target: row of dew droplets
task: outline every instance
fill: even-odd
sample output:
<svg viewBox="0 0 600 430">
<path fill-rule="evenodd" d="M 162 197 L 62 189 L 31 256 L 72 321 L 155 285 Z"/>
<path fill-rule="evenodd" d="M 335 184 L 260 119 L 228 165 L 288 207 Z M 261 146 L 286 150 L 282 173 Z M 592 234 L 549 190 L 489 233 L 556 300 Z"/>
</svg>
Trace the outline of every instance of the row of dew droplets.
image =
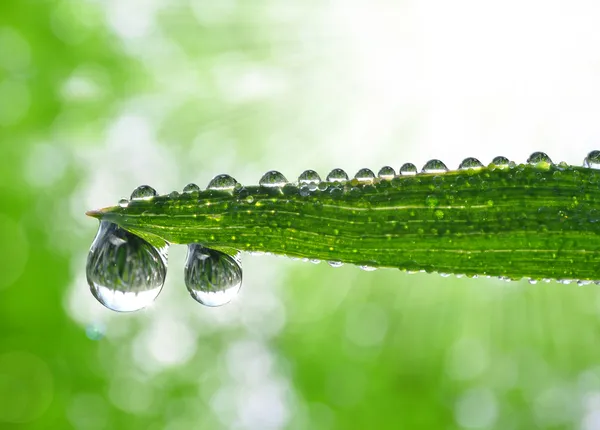
<svg viewBox="0 0 600 430">
<path fill-rule="evenodd" d="M 113 223 L 101 221 L 97 234 L 92 244 L 87 258 L 86 271 L 87 280 L 93 295 L 101 304 L 114 311 L 125 312 L 135 311 L 144 308 L 154 301 L 162 289 L 166 277 L 167 267 L 168 244 L 164 241 L 162 247 L 156 247 L 145 240 Z M 130 200 L 150 199 L 157 195 L 156 191 L 151 187 L 144 185 L 133 190 Z M 128 202 L 124 204 L 122 199 L 120 206 L 127 206 Z"/>
</svg>

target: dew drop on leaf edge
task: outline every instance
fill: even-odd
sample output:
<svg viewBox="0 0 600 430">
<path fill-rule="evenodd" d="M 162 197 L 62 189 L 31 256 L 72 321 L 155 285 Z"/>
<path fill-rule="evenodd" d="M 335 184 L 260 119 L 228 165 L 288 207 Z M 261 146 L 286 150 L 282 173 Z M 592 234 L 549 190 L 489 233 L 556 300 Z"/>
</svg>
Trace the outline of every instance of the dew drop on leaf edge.
<svg viewBox="0 0 600 430">
<path fill-rule="evenodd" d="M 418 170 L 416 166 L 414 164 L 410 163 L 406 163 L 401 166 L 401 167 L 399 171 L 401 175 L 406 176 L 413 176 L 417 174 Z"/>
<path fill-rule="evenodd" d="M 600 169 L 600 151 L 598 150 L 594 150 L 590 152 L 589 152 L 585 158 L 583 164 L 584 167 L 592 168 L 596 169 Z"/>
<path fill-rule="evenodd" d="M 448 169 L 444 163 L 440 160 L 436 159 L 431 159 L 433 160 L 430 160 L 423 166 L 422 171 L 424 173 L 443 173 L 448 171 Z"/>
<path fill-rule="evenodd" d="M 476 158 L 471 157 L 467 158 L 466 158 L 460 163 L 459 168 L 461 170 L 476 169 L 483 168 L 483 164 Z"/>
<path fill-rule="evenodd" d="M 224 191 L 233 191 L 238 184 L 234 178 L 229 175 L 225 174 L 221 174 L 214 177 L 208 184 L 207 189 L 211 190 Z"/>
<path fill-rule="evenodd" d="M 378 173 L 378 178 L 386 180 L 390 180 L 394 178 L 396 174 L 394 169 L 390 166 L 385 166 L 380 169 Z"/>
<path fill-rule="evenodd" d="M 188 183 L 183 189 L 183 193 L 189 193 L 198 192 L 200 191 L 200 187 L 194 183 Z"/>
<path fill-rule="evenodd" d="M 542 152 L 535 152 L 531 154 L 527 160 L 528 165 L 529 164 L 533 164 L 544 163 L 552 164 L 552 160 L 550 158 L 546 153 Z"/>
<path fill-rule="evenodd" d="M 147 185 L 142 185 L 138 187 L 131 193 L 130 200 L 148 199 L 157 196 L 157 193 L 155 189 Z"/>
<path fill-rule="evenodd" d="M 283 174 L 274 170 L 272 170 L 267 172 L 263 175 L 259 181 L 259 185 L 265 187 L 276 187 L 280 188 L 285 186 L 288 182 Z"/>
<path fill-rule="evenodd" d="M 366 182 L 371 181 L 375 179 L 375 175 L 372 170 L 371 170 L 367 168 L 361 168 L 355 175 L 355 179 L 362 182 Z"/>
<path fill-rule="evenodd" d="M 300 174 L 298 178 L 298 183 L 301 184 L 318 184 L 321 180 L 320 176 L 319 175 L 316 171 L 312 170 L 306 170 Z"/>
<path fill-rule="evenodd" d="M 344 182 L 348 181 L 349 177 L 345 171 L 339 168 L 335 168 L 337 169 L 334 169 L 327 175 L 326 180 L 328 182 Z"/>
</svg>

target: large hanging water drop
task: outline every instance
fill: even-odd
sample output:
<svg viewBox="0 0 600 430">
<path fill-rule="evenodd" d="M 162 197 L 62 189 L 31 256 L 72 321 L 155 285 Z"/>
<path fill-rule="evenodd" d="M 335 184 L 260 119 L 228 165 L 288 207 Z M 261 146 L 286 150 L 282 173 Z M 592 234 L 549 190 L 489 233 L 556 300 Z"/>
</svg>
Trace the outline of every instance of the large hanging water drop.
<svg viewBox="0 0 600 430">
<path fill-rule="evenodd" d="M 298 183 L 301 184 L 318 184 L 321 180 L 320 176 L 319 175 L 316 171 L 312 170 L 305 170 L 298 178 Z"/>
<path fill-rule="evenodd" d="M 229 175 L 225 174 L 221 174 L 214 177 L 208 184 L 207 189 L 211 190 L 226 191 L 231 192 L 235 189 L 238 184 L 234 178 Z"/>
<path fill-rule="evenodd" d="M 406 163 L 401 166 L 401 167 L 399 171 L 400 175 L 407 176 L 413 176 L 417 174 L 417 169 L 415 165 L 411 163 Z"/>
<path fill-rule="evenodd" d="M 158 248 L 134 234 L 129 232 L 113 223 L 101 221 L 99 229 L 90 249 L 88 256 L 86 268 L 87 279 L 91 292 L 98 301 L 111 310 L 122 312 L 136 311 L 145 307 L 152 303 L 160 292 L 164 283 L 167 271 L 167 258 L 168 244 Z"/>
<path fill-rule="evenodd" d="M 535 165 L 537 164 L 542 163 L 552 164 L 552 161 L 548 155 L 543 152 L 533 152 L 527 160 L 527 163 Z"/>
<path fill-rule="evenodd" d="M 444 173 L 448 171 L 448 169 L 444 163 L 440 160 L 436 159 L 431 159 L 433 160 L 430 160 L 423 166 L 422 171 L 424 173 Z"/>
<path fill-rule="evenodd" d="M 131 193 L 130 200 L 135 200 L 148 199 L 157 196 L 157 193 L 155 189 L 147 185 L 142 185 L 138 187 Z"/>
<path fill-rule="evenodd" d="M 331 182 L 344 182 L 348 181 L 349 177 L 345 171 L 339 168 L 336 168 L 331 171 L 326 177 L 326 181 Z"/>
<path fill-rule="evenodd" d="M 585 167 L 597 169 L 600 169 L 600 151 L 596 150 L 595 150 L 588 153 L 584 160 L 583 165 Z"/>
<path fill-rule="evenodd" d="M 242 283 L 242 270 L 239 260 L 223 252 L 211 249 L 195 243 L 188 245 L 188 251 L 184 273 L 186 286 L 190 294 L 195 300 L 204 305 L 214 307 L 223 305 L 229 302 L 237 295 Z"/>
<path fill-rule="evenodd" d="M 274 170 L 267 172 L 263 175 L 259 181 L 259 185 L 265 187 L 276 187 L 280 188 L 285 186 L 288 182 L 284 175 L 277 171 Z"/>
</svg>

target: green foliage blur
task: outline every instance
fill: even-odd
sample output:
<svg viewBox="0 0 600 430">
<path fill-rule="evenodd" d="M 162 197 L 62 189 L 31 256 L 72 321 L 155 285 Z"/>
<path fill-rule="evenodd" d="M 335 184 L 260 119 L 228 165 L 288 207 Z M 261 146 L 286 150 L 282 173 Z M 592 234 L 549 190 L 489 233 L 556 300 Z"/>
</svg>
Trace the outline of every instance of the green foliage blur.
<svg viewBox="0 0 600 430">
<path fill-rule="evenodd" d="M 476 101 L 495 83 L 478 81 L 467 98 L 439 104 L 426 83 L 438 56 L 411 69 L 412 47 L 420 38 L 400 38 L 421 25 L 406 1 L 282 2 L 271 0 L 176 1 L 5 0 L 0 3 L 0 423 L 2 429 L 389 429 L 600 429 L 600 296 L 597 287 L 448 277 L 383 270 L 371 272 L 266 256 L 244 256 L 244 282 L 240 296 L 229 305 L 213 310 L 194 302 L 184 289 L 182 273 L 185 249 L 171 249 L 168 281 L 153 307 L 134 314 L 114 314 L 95 301 L 85 281 L 85 259 L 98 223 L 84 216 L 85 210 L 111 205 L 144 182 L 165 193 L 195 181 L 203 187 L 215 174 L 230 173 L 242 182 L 255 182 L 266 170 L 279 169 L 290 178 L 310 167 L 324 174 L 333 167 L 356 169 L 394 163 L 396 168 L 409 158 L 454 157 L 508 155 L 525 159 L 531 149 L 518 143 L 527 140 L 570 161 L 574 138 L 588 145 L 597 137 L 597 102 L 579 104 L 580 110 L 557 107 L 596 98 L 597 87 L 581 88 L 552 79 L 515 80 L 514 99 L 488 99 L 499 108 L 501 120 L 486 118 Z M 471 107 L 482 117 L 465 115 L 466 123 L 477 117 L 490 128 L 473 136 L 460 130 L 452 139 L 427 146 L 422 117 L 436 106 L 455 113 L 457 105 Z M 527 109 L 555 103 L 539 96 L 558 86 L 578 100 L 563 97 L 547 116 L 530 118 L 534 127 L 549 126 L 550 133 L 516 132 L 511 146 L 492 137 L 522 95 Z M 597 62 L 578 63 L 587 73 L 564 72 L 574 80 L 598 79 Z M 597 40 L 598 32 L 582 18 L 571 27 L 593 29 L 576 37 Z M 545 68 L 547 57 L 514 59 Z M 441 80 L 435 90 L 454 88 L 455 80 Z M 556 118 L 566 119 L 561 134 L 552 132 Z M 456 93 L 462 95 L 474 76 L 465 77 Z M 494 144 L 491 148 L 475 147 L 484 135 Z M 419 33 L 427 35 L 444 21 L 443 17 Z M 511 85 L 492 93 L 501 98 Z M 587 124 L 586 135 L 573 134 Z M 399 51 L 400 61 L 388 62 Z M 463 42 L 474 43 L 468 32 Z"/>
</svg>

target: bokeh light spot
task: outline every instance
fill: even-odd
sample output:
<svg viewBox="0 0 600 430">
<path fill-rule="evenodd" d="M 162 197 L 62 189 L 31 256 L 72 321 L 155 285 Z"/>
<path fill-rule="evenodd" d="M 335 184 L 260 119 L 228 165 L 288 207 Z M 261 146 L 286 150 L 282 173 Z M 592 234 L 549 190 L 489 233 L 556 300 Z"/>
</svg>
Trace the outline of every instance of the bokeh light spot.
<svg viewBox="0 0 600 430">
<path fill-rule="evenodd" d="M 54 385 L 52 373 L 46 363 L 37 356 L 25 351 L 12 351 L 0 355 L 0 422 L 19 423 L 24 423 L 32 421 L 40 417 L 50 405 L 54 394 Z"/>
</svg>

